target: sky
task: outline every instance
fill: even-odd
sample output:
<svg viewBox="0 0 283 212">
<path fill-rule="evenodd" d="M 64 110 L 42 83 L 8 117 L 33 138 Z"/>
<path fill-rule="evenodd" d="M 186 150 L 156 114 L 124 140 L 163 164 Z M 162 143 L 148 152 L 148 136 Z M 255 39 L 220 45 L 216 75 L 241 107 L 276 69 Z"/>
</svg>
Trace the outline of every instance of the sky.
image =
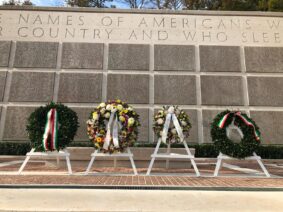
<svg viewBox="0 0 283 212">
<path fill-rule="evenodd" d="M 63 6 L 64 4 L 64 0 L 31 0 L 31 2 L 35 4 L 37 6 Z M 0 4 L 1 4 L 6 1 L 6 2 L 10 0 L 0 0 Z"/>
<path fill-rule="evenodd" d="M 37 6 L 52 6 L 50 7 L 54 6 L 56 7 L 60 6 L 64 6 L 65 2 L 65 0 L 31 0 L 31 2 L 35 4 Z M 120 8 L 128 8 L 125 5 L 117 3 L 117 0 L 115 5 L 119 7 Z M 6 1 L 6 2 L 10 0 L 0 0 L 0 5 L 2 5 L 2 3 Z M 110 6 L 111 4 L 110 2 L 109 5 L 106 3 L 107 6 Z M 22 1 L 24 0 L 20 0 Z"/>
</svg>

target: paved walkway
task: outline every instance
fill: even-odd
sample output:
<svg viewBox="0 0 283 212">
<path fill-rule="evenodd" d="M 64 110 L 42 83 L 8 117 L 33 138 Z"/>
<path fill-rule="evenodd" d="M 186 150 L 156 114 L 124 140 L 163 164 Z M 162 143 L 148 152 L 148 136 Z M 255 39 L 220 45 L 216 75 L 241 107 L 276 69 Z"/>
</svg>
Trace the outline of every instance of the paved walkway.
<svg viewBox="0 0 283 212">
<path fill-rule="evenodd" d="M 228 212 L 237 211 L 282 211 L 283 203 L 282 192 L 242 192 L 220 191 L 172 191 L 116 190 L 62 189 L 0 189 L 0 211 L 90 211 L 168 211 L 172 212 L 181 211 L 230 211 Z"/>
</svg>

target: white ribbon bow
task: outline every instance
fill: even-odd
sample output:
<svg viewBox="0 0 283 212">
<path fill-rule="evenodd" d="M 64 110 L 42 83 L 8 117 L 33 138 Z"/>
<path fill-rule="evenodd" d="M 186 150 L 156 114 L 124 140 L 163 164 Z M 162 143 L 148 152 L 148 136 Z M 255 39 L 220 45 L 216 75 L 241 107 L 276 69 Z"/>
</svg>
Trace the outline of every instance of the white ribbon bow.
<svg viewBox="0 0 283 212">
<path fill-rule="evenodd" d="M 174 107 L 171 106 L 168 110 L 168 115 L 167 113 L 166 119 L 163 130 L 162 135 L 162 142 L 165 143 L 166 143 L 167 136 L 171 120 L 172 119 L 174 125 L 177 131 L 179 137 L 182 143 L 184 141 L 184 137 L 182 129 L 176 116 L 174 112 Z"/>
<path fill-rule="evenodd" d="M 107 131 L 105 141 L 103 147 L 103 149 L 108 150 L 109 145 L 110 147 L 111 137 L 111 126 L 113 122 L 113 133 L 112 135 L 113 139 L 113 143 L 116 148 L 119 148 L 119 142 L 118 138 L 119 124 L 118 119 L 116 114 L 117 110 L 116 109 L 111 111 L 111 115 L 107 126 Z M 114 117 L 115 115 L 115 119 L 114 121 Z"/>
</svg>

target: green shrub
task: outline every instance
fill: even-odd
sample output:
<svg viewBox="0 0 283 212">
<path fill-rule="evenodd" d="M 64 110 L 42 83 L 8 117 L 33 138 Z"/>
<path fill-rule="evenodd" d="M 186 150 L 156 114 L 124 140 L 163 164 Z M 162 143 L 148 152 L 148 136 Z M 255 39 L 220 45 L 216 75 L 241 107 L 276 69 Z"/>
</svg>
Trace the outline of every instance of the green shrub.
<svg viewBox="0 0 283 212">
<path fill-rule="evenodd" d="M 0 155 L 24 155 L 31 150 L 31 147 L 29 143 L 20 143 L 4 142 L 0 142 Z M 270 145 L 268 146 L 260 146 L 256 152 L 256 153 L 264 159 L 283 159 L 283 146 Z M 213 144 L 190 144 L 189 147 L 191 148 L 195 148 L 195 156 L 199 158 L 215 158 L 218 156 L 219 152 L 218 152 Z M 72 147 L 93 147 L 91 143 L 87 142 L 74 142 L 69 145 Z M 149 147 L 153 148 L 157 145 L 156 144 L 150 143 L 137 143 L 133 146 L 136 147 Z M 173 143 L 172 148 L 183 148 L 185 147 L 181 144 L 174 144 Z M 166 145 L 162 143 L 160 147 L 166 148 Z"/>
<path fill-rule="evenodd" d="M 269 11 L 282 12 L 283 10 L 283 0 L 269 0 L 268 5 Z"/>
</svg>

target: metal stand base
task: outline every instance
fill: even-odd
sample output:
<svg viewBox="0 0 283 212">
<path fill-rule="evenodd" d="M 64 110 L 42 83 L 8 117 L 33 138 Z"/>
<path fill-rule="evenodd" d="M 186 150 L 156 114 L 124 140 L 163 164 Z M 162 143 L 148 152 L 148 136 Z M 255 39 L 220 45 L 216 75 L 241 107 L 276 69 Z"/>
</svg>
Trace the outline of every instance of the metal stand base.
<svg viewBox="0 0 283 212">
<path fill-rule="evenodd" d="M 158 152 L 161 142 L 161 138 L 159 138 L 159 139 L 153 154 L 151 155 L 151 159 L 148 170 L 147 171 L 146 175 L 150 175 L 154 162 L 156 158 L 166 158 L 164 159 L 170 158 L 168 159 L 172 158 L 176 159 L 177 158 L 182 158 L 182 159 L 186 158 L 190 160 L 195 172 L 197 177 L 201 175 L 200 174 L 195 162 L 195 158 L 191 153 L 187 145 L 186 141 L 183 142 L 184 145 L 187 152 L 187 155 L 177 154 L 167 152 L 166 154 L 158 154 Z M 167 148 L 170 149 L 170 147 Z"/>
<path fill-rule="evenodd" d="M 26 157 L 23 163 L 18 171 L 19 176 L 20 175 L 24 169 L 31 157 L 39 157 L 37 156 L 44 157 L 57 157 L 57 165 L 59 161 L 59 157 L 65 157 L 67 165 L 68 171 L 68 172 L 71 176 L 72 172 L 70 160 L 70 153 L 68 153 L 66 149 L 58 151 L 50 152 L 35 152 L 35 151 L 34 147 L 31 151 L 26 154 Z"/>
<path fill-rule="evenodd" d="M 220 152 L 217 158 L 217 161 L 214 173 L 214 177 L 217 177 L 219 173 L 219 171 L 222 165 L 222 160 L 228 160 L 235 159 L 223 154 Z M 245 158 L 245 160 L 256 160 L 260 166 L 266 176 L 266 177 L 270 177 L 270 174 L 269 173 L 262 162 L 260 155 L 259 157 L 254 151 L 253 156 Z"/>
<path fill-rule="evenodd" d="M 111 154 L 103 153 L 99 153 L 98 149 L 97 151 L 96 149 L 95 152 L 91 154 L 91 158 L 90 163 L 89 162 L 86 172 L 85 170 L 85 175 L 89 174 L 91 168 L 94 162 L 96 156 L 105 157 L 115 157 L 113 158 L 120 157 L 128 157 L 131 163 L 134 174 L 134 175 L 138 175 L 136 167 L 133 159 L 133 155 L 130 150 L 131 149 L 127 148 L 127 153 L 117 153 Z"/>
</svg>

